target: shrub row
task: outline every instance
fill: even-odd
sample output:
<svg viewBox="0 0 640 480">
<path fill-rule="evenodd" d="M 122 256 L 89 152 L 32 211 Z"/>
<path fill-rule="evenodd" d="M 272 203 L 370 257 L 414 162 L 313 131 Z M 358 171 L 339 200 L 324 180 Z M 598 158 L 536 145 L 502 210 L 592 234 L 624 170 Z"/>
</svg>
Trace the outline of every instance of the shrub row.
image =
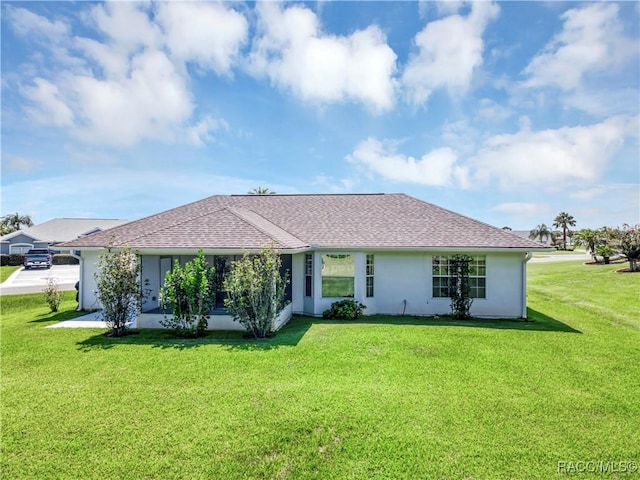
<svg viewBox="0 0 640 480">
<path fill-rule="evenodd" d="M 21 254 L 0 254 L 0 266 L 20 266 L 24 264 L 24 259 L 25 255 Z M 75 265 L 79 264 L 79 260 L 72 255 L 68 254 L 55 254 L 53 257 L 53 265 Z"/>
<path fill-rule="evenodd" d="M 0 257 L 0 266 L 18 266 L 23 265 L 24 261 L 24 255 L 20 254 L 2 254 Z"/>
<path fill-rule="evenodd" d="M 79 263 L 79 259 L 69 254 L 55 254 L 53 257 L 53 264 L 56 265 L 78 265 Z"/>
</svg>

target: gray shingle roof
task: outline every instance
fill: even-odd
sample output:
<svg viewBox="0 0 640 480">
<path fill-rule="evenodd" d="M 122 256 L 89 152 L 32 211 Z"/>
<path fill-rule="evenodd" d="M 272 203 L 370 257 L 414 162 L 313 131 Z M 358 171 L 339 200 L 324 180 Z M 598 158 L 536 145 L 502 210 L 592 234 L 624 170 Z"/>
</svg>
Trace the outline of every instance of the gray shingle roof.
<svg viewBox="0 0 640 480">
<path fill-rule="evenodd" d="M 9 240 L 15 236 L 22 234 L 26 235 L 35 240 L 46 241 L 52 243 L 56 243 L 70 241 L 82 235 L 92 233 L 97 230 L 105 230 L 126 223 L 128 220 L 116 219 L 100 219 L 78 218 L 55 218 L 28 228 L 27 228 L 2 236 L 2 240 Z"/>
<path fill-rule="evenodd" d="M 68 247 L 105 247 L 113 236 L 115 246 L 127 245 L 132 248 L 144 249 L 177 248 L 244 249 L 260 248 L 271 241 L 279 249 L 298 249 L 313 246 L 328 248 L 430 248 L 491 248 L 540 249 L 538 243 L 404 194 L 319 194 L 315 195 L 247 195 L 213 196 L 68 243 Z"/>
</svg>

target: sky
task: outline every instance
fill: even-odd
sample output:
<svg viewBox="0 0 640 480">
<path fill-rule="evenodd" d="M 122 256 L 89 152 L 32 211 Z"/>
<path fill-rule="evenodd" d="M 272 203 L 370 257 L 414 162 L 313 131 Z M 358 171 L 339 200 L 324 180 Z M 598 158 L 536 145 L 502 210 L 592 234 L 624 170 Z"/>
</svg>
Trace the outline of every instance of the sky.
<svg viewBox="0 0 640 480">
<path fill-rule="evenodd" d="M 57 217 L 121 218 L 133 220 L 216 194 L 243 194 L 258 186 L 280 193 L 336 193 L 403 192 L 498 227 L 528 230 L 542 223 L 550 225 L 561 210 L 575 216 L 577 229 L 640 223 L 640 2 L 314 2 L 310 3 L 66 2 L 1 2 L 1 215 L 18 212 L 38 223 Z"/>
</svg>

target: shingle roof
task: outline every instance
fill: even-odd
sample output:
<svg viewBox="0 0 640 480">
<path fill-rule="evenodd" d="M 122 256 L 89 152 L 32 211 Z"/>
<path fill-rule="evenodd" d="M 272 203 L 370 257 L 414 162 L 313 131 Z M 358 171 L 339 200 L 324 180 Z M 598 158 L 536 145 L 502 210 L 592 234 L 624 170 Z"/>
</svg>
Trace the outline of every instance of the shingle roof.
<svg viewBox="0 0 640 480">
<path fill-rule="evenodd" d="M 100 219 L 78 218 L 55 218 L 31 227 L 24 229 L 2 236 L 1 241 L 9 240 L 17 235 L 24 234 L 35 240 L 46 241 L 52 243 L 56 243 L 70 241 L 80 236 L 99 230 L 105 230 L 126 223 L 128 220 L 116 219 Z"/>
<path fill-rule="evenodd" d="M 395 248 L 497 248 L 540 249 L 538 243 L 404 194 L 318 194 L 314 195 L 247 195 L 213 196 L 68 243 L 68 247 L 105 247 L 113 237 L 113 245 L 142 249 L 176 248 L 245 249 L 260 248 L 271 241 L 279 249 L 297 249 L 314 246 L 326 248 Z"/>
</svg>

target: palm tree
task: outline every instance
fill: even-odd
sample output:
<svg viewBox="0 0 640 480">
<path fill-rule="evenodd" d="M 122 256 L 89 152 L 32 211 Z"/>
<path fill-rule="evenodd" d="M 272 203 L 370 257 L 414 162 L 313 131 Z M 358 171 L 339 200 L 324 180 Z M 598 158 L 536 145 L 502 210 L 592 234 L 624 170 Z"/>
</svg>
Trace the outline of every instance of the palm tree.
<svg viewBox="0 0 640 480">
<path fill-rule="evenodd" d="M 531 230 L 529 234 L 529 238 L 534 240 L 539 239 L 540 242 L 543 243 L 551 236 L 551 232 L 544 223 L 537 226 L 532 230 Z"/>
<path fill-rule="evenodd" d="M 595 257 L 596 248 L 599 246 L 602 240 L 601 238 L 601 234 L 598 230 L 586 229 L 582 229 L 576 233 L 573 238 L 575 245 L 581 245 L 586 247 L 593 257 Z"/>
<path fill-rule="evenodd" d="M 273 191 L 270 191 L 270 189 L 266 187 L 264 188 L 259 186 L 248 192 L 246 192 L 250 195 L 273 195 L 277 193 Z"/>
<path fill-rule="evenodd" d="M 565 212 L 561 212 L 555 217 L 553 225 L 556 228 L 562 228 L 563 236 L 563 250 L 566 250 L 567 240 L 567 232 L 569 226 L 575 226 L 576 224 L 574 217 Z"/>
<path fill-rule="evenodd" d="M 33 223 L 29 215 L 20 215 L 17 213 L 4 216 L 0 222 L 1 235 L 4 235 L 21 229 L 21 226 L 32 227 Z"/>
</svg>

